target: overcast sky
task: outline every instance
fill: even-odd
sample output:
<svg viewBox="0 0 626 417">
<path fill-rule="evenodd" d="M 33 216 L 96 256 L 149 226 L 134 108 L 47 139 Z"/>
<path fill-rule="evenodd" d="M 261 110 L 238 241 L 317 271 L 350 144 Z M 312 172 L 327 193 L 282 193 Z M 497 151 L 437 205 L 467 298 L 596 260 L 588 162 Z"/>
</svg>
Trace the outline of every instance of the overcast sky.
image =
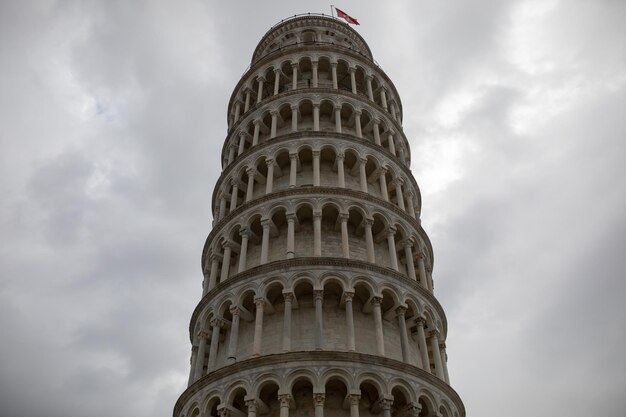
<svg viewBox="0 0 626 417">
<path fill-rule="evenodd" d="M 189 368 L 188 322 L 201 293 L 200 254 L 211 224 L 210 194 L 219 174 L 218 154 L 225 137 L 227 102 L 261 35 L 280 19 L 301 12 L 330 12 L 329 4 L 309 1 L 5 1 L 0 2 L 0 251 L 0 417 L 168 417 L 187 380 Z M 412 167 L 423 196 L 422 223 L 434 244 L 436 293 L 449 318 L 448 350 L 451 381 L 472 417 L 624 416 L 626 401 L 626 2 L 619 0 L 451 1 L 433 0 L 373 2 L 347 0 L 338 6 L 361 21 L 358 29 L 400 93 L 404 109 L 404 127 L 412 148 Z"/>
</svg>

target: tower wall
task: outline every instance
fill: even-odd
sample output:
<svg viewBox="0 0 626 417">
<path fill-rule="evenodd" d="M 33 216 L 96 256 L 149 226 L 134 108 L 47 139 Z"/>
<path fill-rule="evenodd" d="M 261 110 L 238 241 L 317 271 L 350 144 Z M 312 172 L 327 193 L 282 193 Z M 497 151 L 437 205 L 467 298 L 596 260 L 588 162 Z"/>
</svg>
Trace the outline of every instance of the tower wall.
<svg viewBox="0 0 626 417">
<path fill-rule="evenodd" d="M 174 417 L 299 417 L 464 417 L 466 410 L 449 383 L 445 345 L 447 326 L 444 312 L 433 293 L 433 251 L 429 240 L 420 223 L 421 199 L 417 183 L 410 171 L 410 147 L 402 127 L 402 106 L 395 86 L 373 59 L 368 46 L 358 33 L 333 17 L 304 14 L 282 21 L 265 34 L 254 52 L 251 66 L 235 88 L 227 109 L 228 129 L 221 155 L 222 171 L 212 195 L 213 226 L 202 252 L 203 284 L 202 298 L 193 313 L 189 329 L 192 346 L 189 386 L 175 405 Z"/>
</svg>

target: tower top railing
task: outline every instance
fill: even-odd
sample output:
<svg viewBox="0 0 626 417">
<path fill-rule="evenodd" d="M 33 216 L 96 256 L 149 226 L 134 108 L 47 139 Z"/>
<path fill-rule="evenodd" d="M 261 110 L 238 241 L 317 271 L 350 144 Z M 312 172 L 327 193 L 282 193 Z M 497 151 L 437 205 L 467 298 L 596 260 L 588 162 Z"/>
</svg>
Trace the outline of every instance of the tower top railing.
<svg viewBox="0 0 626 417">
<path fill-rule="evenodd" d="M 302 14 L 297 14 L 286 18 L 281 20 L 275 24 L 270 27 L 264 34 L 261 39 L 265 38 L 272 30 L 284 23 L 293 19 L 301 17 L 320 17 L 332 19 L 338 22 L 343 24 L 343 22 L 338 18 L 334 16 L 321 13 L 300 13 Z"/>
</svg>

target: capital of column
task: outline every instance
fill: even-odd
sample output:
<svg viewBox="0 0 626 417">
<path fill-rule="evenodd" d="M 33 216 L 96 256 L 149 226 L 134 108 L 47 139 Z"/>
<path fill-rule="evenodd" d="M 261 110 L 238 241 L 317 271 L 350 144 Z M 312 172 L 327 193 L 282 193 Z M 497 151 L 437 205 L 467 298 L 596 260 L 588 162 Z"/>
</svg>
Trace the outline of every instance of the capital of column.
<svg viewBox="0 0 626 417">
<path fill-rule="evenodd" d="M 402 186 L 400 185 L 402 185 L 406 182 L 405 181 L 402 177 L 397 177 L 393 180 L 394 184 Z"/>
<path fill-rule="evenodd" d="M 353 291 L 345 291 L 344 294 L 344 298 L 346 302 L 351 301 L 352 301 L 355 294 L 355 292 Z"/>
<path fill-rule="evenodd" d="M 396 132 L 392 129 L 388 129 L 385 133 L 389 135 L 395 135 Z"/>
<path fill-rule="evenodd" d="M 365 218 L 363 221 L 363 225 L 366 226 L 370 227 L 373 226 L 374 221 L 373 219 Z"/>
<path fill-rule="evenodd" d="M 336 158 L 339 160 L 343 160 L 345 158 L 345 154 L 342 152 L 340 152 L 336 154 Z"/>
<path fill-rule="evenodd" d="M 230 415 L 231 414 L 229 409 L 225 407 L 218 410 L 218 416 L 221 417 L 229 417 Z"/>
<path fill-rule="evenodd" d="M 255 167 L 248 167 L 250 168 L 246 168 L 246 174 L 250 177 L 254 178 L 256 176 L 256 172 L 257 172 Z"/>
<path fill-rule="evenodd" d="M 392 227 L 388 227 L 386 232 L 387 236 L 395 236 L 396 230 L 396 228 Z"/>
<path fill-rule="evenodd" d="M 298 154 L 296 153 L 289 153 L 289 156 L 290 160 L 297 160 L 298 158 Z"/>
<path fill-rule="evenodd" d="M 266 80 L 266 79 L 263 75 L 259 75 L 256 77 L 256 81 L 259 82 L 265 82 Z"/>
<path fill-rule="evenodd" d="M 298 67 L 299 65 L 299 63 L 297 62 L 293 62 L 292 64 L 291 62 L 291 67 L 294 68 Z"/>
<path fill-rule="evenodd" d="M 376 305 L 380 305 L 382 302 L 382 297 L 377 296 L 373 296 L 375 297 L 372 297 L 370 303 L 375 306 Z"/>
<path fill-rule="evenodd" d="M 359 405 L 359 403 L 361 396 L 360 394 L 348 394 L 349 402 L 350 400 L 350 405 Z"/>
<path fill-rule="evenodd" d="M 313 108 L 315 108 L 319 109 L 321 105 L 321 103 L 317 102 L 313 102 L 312 104 Z"/>
<path fill-rule="evenodd" d="M 395 309 L 397 316 L 404 317 L 407 310 L 407 307 L 403 306 L 399 306 Z"/>
<path fill-rule="evenodd" d="M 297 217 L 296 213 L 292 212 L 290 213 L 286 213 L 286 217 L 287 221 L 294 222 L 297 218 Z"/>
<path fill-rule="evenodd" d="M 262 123 L 262 119 L 256 118 L 258 119 L 254 119 L 253 122 L 254 125 L 258 125 L 258 124 Z"/>
<path fill-rule="evenodd" d="M 349 214 L 347 213 L 339 213 L 338 217 L 341 222 L 347 222 L 347 221 L 349 218 Z"/>
<path fill-rule="evenodd" d="M 314 290 L 314 299 L 317 300 L 323 300 L 323 290 Z"/>
<path fill-rule="evenodd" d="M 244 237 L 244 236 L 249 238 L 250 237 L 252 233 L 249 229 L 245 228 L 239 231 L 239 235 L 242 237 Z"/>
<path fill-rule="evenodd" d="M 229 309 L 230 313 L 234 316 L 236 316 L 240 315 L 241 310 L 240 310 L 239 306 L 231 306 Z"/>
<path fill-rule="evenodd" d="M 278 397 L 278 399 L 280 403 L 280 407 L 289 407 L 290 405 L 291 399 L 291 395 L 289 394 L 279 394 Z"/>
<path fill-rule="evenodd" d="M 422 408 L 421 404 L 417 403 L 410 403 L 408 406 L 408 410 L 410 414 L 411 417 L 418 417 L 420 412 L 421 412 Z"/>
<path fill-rule="evenodd" d="M 324 405 L 325 397 L 325 393 L 313 393 L 313 400 L 314 406 L 322 406 Z"/>
<path fill-rule="evenodd" d="M 254 301 L 255 305 L 257 308 L 261 307 L 265 305 L 265 299 L 262 297 L 257 297 L 253 299 L 255 300 Z"/>
<path fill-rule="evenodd" d="M 446 350 L 446 346 L 445 342 L 440 342 L 439 344 L 439 348 L 445 351 Z"/>
<path fill-rule="evenodd" d="M 219 318 L 213 318 L 212 320 L 211 318 L 210 324 L 212 327 L 216 327 L 220 328 L 224 326 L 225 325 L 225 321 L 223 319 Z"/>
<path fill-rule="evenodd" d="M 429 332 L 429 337 L 439 337 L 440 333 L 438 329 L 434 329 Z"/>
<path fill-rule="evenodd" d="M 424 327 L 426 324 L 426 319 L 423 317 L 417 317 L 416 319 L 416 323 L 418 327 Z"/>
<path fill-rule="evenodd" d="M 273 109 L 269 111 L 270 115 L 273 116 L 278 116 L 279 112 L 278 110 L 274 109 Z"/>
<path fill-rule="evenodd" d="M 260 222 L 263 229 L 268 228 L 269 230 L 271 220 L 269 219 L 262 219 L 261 222 Z"/>
<path fill-rule="evenodd" d="M 359 116 L 359 118 L 362 114 L 362 110 L 360 109 L 355 109 L 353 113 L 356 115 L 354 116 Z"/>
<path fill-rule="evenodd" d="M 298 110 L 299 108 L 298 104 L 292 104 L 290 107 L 292 111 L 294 110 Z"/>
<path fill-rule="evenodd" d="M 414 240 L 411 238 L 407 238 L 402 241 L 403 248 L 412 248 L 414 244 Z"/>
<path fill-rule="evenodd" d="M 204 339 L 208 339 L 209 335 L 209 333 L 203 330 L 200 330 L 197 334 L 198 340 Z"/>
<path fill-rule="evenodd" d="M 229 248 L 233 249 L 233 242 L 229 241 L 224 241 L 222 244 L 222 246 L 224 249 Z"/>
<path fill-rule="evenodd" d="M 393 402 L 393 400 L 388 398 L 383 398 L 378 401 L 378 404 L 382 410 L 390 410 Z"/>
<path fill-rule="evenodd" d="M 321 153 L 321 151 L 319 150 L 313 150 L 312 153 L 313 157 L 319 157 Z"/>
<path fill-rule="evenodd" d="M 293 292 L 283 292 L 284 301 L 287 302 L 293 302 L 294 298 L 294 296 Z"/>
<path fill-rule="evenodd" d="M 255 399 L 248 399 L 244 401 L 247 408 L 248 412 L 252 411 L 256 412 L 257 408 L 257 403 Z"/>
<path fill-rule="evenodd" d="M 313 212 L 313 218 L 316 219 L 321 219 L 322 217 L 322 213 L 320 212 Z"/>
</svg>

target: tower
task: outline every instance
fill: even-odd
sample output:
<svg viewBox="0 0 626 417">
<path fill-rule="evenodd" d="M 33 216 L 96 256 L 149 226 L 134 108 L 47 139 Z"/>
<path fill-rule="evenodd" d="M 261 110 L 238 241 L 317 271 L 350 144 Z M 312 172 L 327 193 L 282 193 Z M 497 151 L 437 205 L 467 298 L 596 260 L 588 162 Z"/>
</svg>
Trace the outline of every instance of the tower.
<svg viewBox="0 0 626 417">
<path fill-rule="evenodd" d="M 403 110 L 397 90 L 382 69 L 377 65 L 365 40 L 347 24 L 325 15 L 304 14 L 280 21 L 262 37 L 252 56 L 252 63 L 236 86 L 227 107 L 228 129 L 221 156 L 222 172 L 213 191 L 213 226 L 202 252 L 203 282 L 202 298 L 193 312 L 190 327 L 192 349 L 189 385 L 174 407 L 174 417 L 343 417 L 465 417 L 463 402 L 449 384 L 445 346 L 447 324 L 443 309 L 433 294 L 433 250 L 420 222 L 421 199 L 418 186 L 410 170 L 410 148 L 402 127 Z"/>
</svg>

